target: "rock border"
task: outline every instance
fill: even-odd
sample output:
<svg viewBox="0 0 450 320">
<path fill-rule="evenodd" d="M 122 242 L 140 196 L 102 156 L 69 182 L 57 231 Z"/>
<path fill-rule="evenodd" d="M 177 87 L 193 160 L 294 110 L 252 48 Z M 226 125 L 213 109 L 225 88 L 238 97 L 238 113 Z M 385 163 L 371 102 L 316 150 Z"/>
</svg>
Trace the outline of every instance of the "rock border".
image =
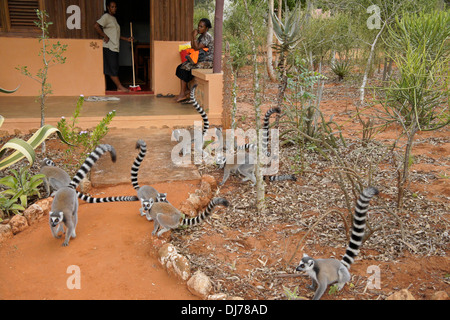
<svg viewBox="0 0 450 320">
<path fill-rule="evenodd" d="M 11 238 L 15 235 L 21 232 L 30 226 L 38 222 L 45 216 L 49 214 L 53 198 L 49 198 L 41 199 L 35 203 L 31 205 L 20 214 L 16 215 L 9 219 L 5 219 L 4 221 L 0 222 L 0 243 L 7 239 Z"/>
<path fill-rule="evenodd" d="M 213 286 L 210 278 L 203 272 L 199 270 L 192 274 L 189 260 L 178 252 L 175 246 L 166 240 L 158 238 L 154 238 L 152 244 L 159 261 L 169 274 L 174 276 L 180 280 L 185 282 L 188 289 L 192 294 L 204 300 L 244 300 L 242 297 L 230 296 L 224 293 L 211 294 Z M 190 217 L 196 216 L 209 202 L 212 199 L 217 188 L 217 182 L 213 176 L 209 175 L 203 175 L 201 179 L 200 188 L 196 189 L 194 193 L 190 194 L 188 198 L 180 204 L 179 210 L 184 214 Z"/>
</svg>

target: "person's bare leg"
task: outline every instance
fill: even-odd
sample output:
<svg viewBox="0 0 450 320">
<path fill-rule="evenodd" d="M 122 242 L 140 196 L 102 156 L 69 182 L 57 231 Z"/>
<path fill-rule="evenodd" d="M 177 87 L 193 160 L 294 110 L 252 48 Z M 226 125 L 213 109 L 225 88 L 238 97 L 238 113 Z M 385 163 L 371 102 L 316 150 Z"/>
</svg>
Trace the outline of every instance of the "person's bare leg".
<svg viewBox="0 0 450 320">
<path fill-rule="evenodd" d="M 126 92 L 130 91 L 129 90 L 121 84 L 121 83 L 118 76 L 110 76 L 112 80 L 117 87 L 117 91 Z"/>
<path fill-rule="evenodd" d="M 185 81 L 181 80 L 180 81 L 180 91 L 179 95 L 175 98 L 177 102 L 184 100 L 186 97 L 187 91 L 188 93 L 187 87 L 187 83 Z"/>
</svg>

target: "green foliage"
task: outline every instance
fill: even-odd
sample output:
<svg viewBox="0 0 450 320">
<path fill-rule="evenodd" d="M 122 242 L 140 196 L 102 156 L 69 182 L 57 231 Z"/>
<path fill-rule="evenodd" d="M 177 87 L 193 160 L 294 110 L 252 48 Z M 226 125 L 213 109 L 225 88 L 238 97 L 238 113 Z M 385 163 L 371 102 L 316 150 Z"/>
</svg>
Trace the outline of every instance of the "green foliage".
<svg viewBox="0 0 450 320">
<path fill-rule="evenodd" d="M 232 59 L 232 68 L 237 74 L 241 68 L 250 64 L 249 56 L 253 54 L 249 38 L 250 32 L 249 22 L 244 5 L 242 0 L 238 0 L 231 3 L 224 14 L 223 31 L 223 36 L 224 42 L 229 43 L 230 55 Z M 266 34 L 267 30 L 266 26 L 267 24 L 265 20 L 267 8 L 266 4 L 260 0 L 248 3 L 248 9 L 253 20 L 253 30 L 255 34 L 254 40 L 257 47 L 262 47 L 265 43 Z"/>
<path fill-rule="evenodd" d="M 18 198 L 20 202 L 20 205 L 26 208 L 28 203 L 29 198 L 35 196 L 40 197 L 40 194 L 38 188 L 43 182 L 44 175 L 40 174 L 35 175 L 31 175 L 28 167 L 22 167 L 19 171 L 12 169 L 11 170 L 12 175 L 4 177 L 0 179 L 0 184 L 8 188 L 1 193 L 8 198 L 13 198 L 21 192 L 20 196 Z"/>
<path fill-rule="evenodd" d="M 83 130 L 77 126 L 78 121 L 84 101 L 84 97 L 80 96 L 73 114 L 71 118 L 67 121 L 63 116 L 57 125 L 57 126 L 66 140 L 70 142 L 71 146 L 65 151 L 65 159 L 69 166 L 73 166 L 78 167 L 92 150 L 100 144 L 100 140 L 106 135 L 109 129 L 108 126 L 116 115 L 116 111 L 114 110 L 108 113 L 93 130 Z M 80 153 L 78 162 L 75 160 L 74 153 Z"/>
<path fill-rule="evenodd" d="M 428 14 L 421 13 L 417 14 L 405 14 L 402 18 L 396 17 L 394 26 L 388 28 L 389 36 L 386 42 L 390 49 L 389 53 L 399 71 L 398 77 L 392 77 L 383 91 L 385 97 L 383 104 L 386 114 L 394 121 L 398 122 L 407 130 L 434 130 L 442 127 L 450 123 L 450 114 L 448 102 L 449 94 L 448 69 L 450 48 L 448 40 L 450 35 L 450 13 L 442 11 Z"/>
<path fill-rule="evenodd" d="M 327 78 L 320 73 L 313 71 L 308 71 L 305 60 L 297 61 L 296 67 L 292 69 L 288 75 L 288 86 L 290 93 L 286 98 L 287 103 L 284 110 L 285 114 L 284 119 L 280 122 L 286 127 L 279 137 L 283 140 L 282 144 L 293 143 L 303 147 L 313 148 L 318 151 L 317 147 L 336 147 L 338 143 L 337 133 L 343 143 L 340 127 L 331 119 L 327 122 L 319 108 L 323 86 L 323 81 Z"/>
<path fill-rule="evenodd" d="M 379 89 L 382 99 L 382 103 L 386 125 L 392 122 L 400 124 L 407 139 L 403 159 L 402 171 L 399 171 L 398 186 L 398 195 L 397 206 L 401 209 L 403 205 L 404 189 L 408 182 L 411 155 L 415 134 L 419 131 L 429 131 L 441 128 L 450 123 L 449 97 L 450 87 L 448 75 L 448 66 L 450 62 L 448 41 L 450 33 L 450 12 L 441 12 L 410 14 L 404 14 L 401 18 L 397 16 L 394 25 L 388 27 L 389 36 L 386 41 L 389 50 L 389 54 L 398 69 L 398 75 L 391 77 L 384 88 Z"/>
<path fill-rule="evenodd" d="M 0 221 L 1 221 L 6 217 L 8 217 L 14 214 L 18 214 L 25 209 L 23 206 L 18 203 L 19 198 L 22 194 L 22 190 L 20 192 L 11 197 L 7 197 L 2 193 L 0 193 Z"/>
<path fill-rule="evenodd" d="M 40 174 L 35 175 L 31 175 L 28 167 L 23 167 L 18 171 L 13 169 L 10 171 L 12 175 L 4 177 L 0 179 L 0 185 L 2 185 L 4 189 L 0 194 L 0 221 L 4 218 L 19 213 L 27 208 L 29 200 L 34 197 L 40 197 L 40 195 L 38 187 L 42 184 L 44 175 Z"/>
<path fill-rule="evenodd" d="M 293 291 L 288 288 L 283 286 L 284 294 L 285 294 L 287 299 L 290 300 L 297 300 L 299 299 L 298 290 L 298 286 L 294 288 L 294 290 Z"/>
<path fill-rule="evenodd" d="M 338 284 L 333 284 L 335 285 L 331 285 L 329 288 L 329 295 L 338 295 L 336 294 L 340 291 L 339 290 Z"/>
<path fill-rule="evenodd" d="M 213 25 L 214 19 L 215 2 L 211 1 L 205 1 L 201 2 L 195 1 L 198 3 L 195 3 L 194 8 L 194 15 L 193 24 L 194 24 L 193 28 L 196 29 L 198 26 L 198 22 L 203 18 L 208 18 L 212 23 Z M 213 28 L 208 31 L 213 34 Z M 214 29 L 214 24 L 213 27 Z"/>
</svg>

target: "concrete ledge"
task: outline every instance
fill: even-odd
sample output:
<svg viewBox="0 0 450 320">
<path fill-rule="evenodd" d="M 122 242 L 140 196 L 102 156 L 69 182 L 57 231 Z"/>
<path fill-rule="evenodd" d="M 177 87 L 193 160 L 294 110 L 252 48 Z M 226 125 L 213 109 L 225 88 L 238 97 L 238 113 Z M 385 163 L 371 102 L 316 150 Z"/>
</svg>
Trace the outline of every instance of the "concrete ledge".
<svg viewBox="0 0 450 320">
<path fill-rule="evenodd" d="M 219 126 L 223 126 L 222 121 L 223 95 L 223 73 L 213 73 L 213 69 L 192 69 L 192 74 L 195 78 L 194 81 L 198 86 L 196 92 L 197 100 L 208 115 L 211 124 Z"/>
<path fill-rule="evenodd" d="M 149 128 L 164 128 L 187 127 L 192 126 L 195 121 L 202 121 L 201 117 L 198 115 L 175 115 L 153 116 L 123 116 L 125 117 L 116 116 L 109 126 L 110 128 L 131 129 L 135 129 L 140 127 Z M 14 134 L 19 131 L 25 134 L 36 131 L 40 126 L 40 119 L 34 118 L 6 118 L 0 130 L 1 131 L 6 131 L 10 134 Z M 103 117 L 80 117 L 77 126 L 84 129 L 88 129 L 93 128 L 99 124 Z M 221 123 L 221 114 L 208 114 L 210 123 L 219 124 Z M 46 123 L 55 126 L 62 118 L 46 118 Z"/>
</svg>

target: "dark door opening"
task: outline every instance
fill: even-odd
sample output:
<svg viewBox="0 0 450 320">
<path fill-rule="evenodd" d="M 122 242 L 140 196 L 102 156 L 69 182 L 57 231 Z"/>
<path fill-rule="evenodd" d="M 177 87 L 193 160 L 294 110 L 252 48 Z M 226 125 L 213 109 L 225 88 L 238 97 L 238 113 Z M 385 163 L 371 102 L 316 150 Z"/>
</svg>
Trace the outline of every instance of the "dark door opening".
<svg viewBox="0 0 450 320">
<path fill-rule="evenodd" d="M 116 17 L 121 29 L 121 36 L 130 37 L 130 22 L 132 22 L 133 34 L 135 41 L 133 44 L 135 77 L 135 83 L 141 87 L 142 91 L 151 91 L 150 56 L 150 0 L 116 0 L 118 8 Z M 119 74 L 119 78 L 122 84 L 127 88 L 133 84 L 133 78 L 131 46 L 129 42 L 121 40 L 120 44 L 119 63 L 120 67 Z M 106 90 L 116 90 L 116 87 L 107 76 Z"/>
</svg>

